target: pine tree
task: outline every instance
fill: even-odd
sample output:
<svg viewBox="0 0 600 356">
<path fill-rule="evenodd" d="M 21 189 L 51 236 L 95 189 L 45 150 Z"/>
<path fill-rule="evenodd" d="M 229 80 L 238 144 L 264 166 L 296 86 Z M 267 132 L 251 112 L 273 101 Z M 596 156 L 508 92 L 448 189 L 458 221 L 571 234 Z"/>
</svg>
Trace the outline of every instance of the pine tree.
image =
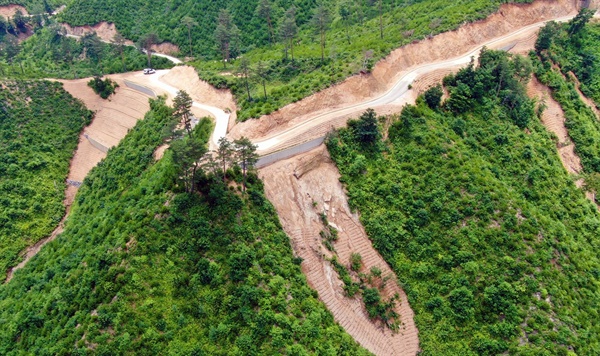
<svg viewBox="0 0 600 356">
<path fill-rule="evenodd" d="M 321 61 L 324 62 L 324 52 L 326 44 L 326 32 L 329 26 L 330 18 L 329 14 L 329 10 L 321 3 L 315 9 L 312 19 L 312 23 L 316 32 L 318 32 L 320 36 L 321 57 Z"/>
<path fill-rule="evenodd" d="M 173 101 L 174 109 L 173 115 L 178 121 L 183 123 L 189 137 L 192 133 L 191 120 L 193 116 L 191 112 L 191 109 L 193 102 L 191 98 L 187 92 L 183 90 L 179 90 L 177 94 Z"/>
<path fill-rule="evenodd" d="M 223 66 L 225 67 L 230 58 L 231 53 L 236 47 L 239 36 L 239 28 L 233 23 L 233 19 L 228 11 L 224 9 L 220 11 L 218 18 L 218 23 L 214 35 L 223 59 Z"/>
<path fill-rule="evenodd" d="M 259 156 L 256 152 L 257 146 L 252 143 L 249 139 L 245 137 L 241 137 L 240 139 L 234 141 L 234 144 L 236 155 L 237 160 L 242 169 L 243 175 L 243 193 L 246 189 L 247 176 L 247 172 L 252 169 L 258 160 Z"/>
<path fill-rule="evenodd" d="M 269 30 L 269 39 L 271 44 L 273 44 L 274 38 L 274 32 L 272 22 L 272 18 L 273 6 L 270 0 L 259 0 L 256 11 L 258 15 L 264 18 L 267 22 Z"/>
<path fill-rule="evenodd" d="M 283 21 L 281 23 L 280 28 L 280 32 L 281 36 L 285 43 L 285 56 L 287 61 L 287 53 L 288 47 L 291 51 L 291 55 L 292 61 L 294 60 L 294 53 L 293 51 L 294 39 L 298 31 L 298 27 L 296 23 L 296 11 L 293 6 L 285 12 Z"/>
<path fill-rule="evenodd" d="M 188 36 L 190 51 L 190 57 L 193 57 L 193 50 L 191 32 L 191 28 L 198 25 L 198 24 L 195 20 L 188 16 L 184 16 L 181 21 L 183 25 L 187 27 L 188 32 Z"/>
</svg>

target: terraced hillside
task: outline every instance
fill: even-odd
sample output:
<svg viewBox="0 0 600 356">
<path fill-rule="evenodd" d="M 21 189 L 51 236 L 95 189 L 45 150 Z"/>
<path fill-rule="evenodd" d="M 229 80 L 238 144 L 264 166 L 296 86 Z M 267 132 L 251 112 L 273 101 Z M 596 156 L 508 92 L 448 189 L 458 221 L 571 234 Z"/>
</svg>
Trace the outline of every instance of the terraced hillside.
<svg viewBox="0 0 600 356">
<path fill-rule="evenodd" d="M 598 110 L 598 103 L 600 99 L 600 70 L 600 61 L 595 54 L 600 43 L 597 36 L 600 32 L 600 24 L 588 23 L 592 17 L 592 12 L 582 12 L 574 21 L 563 25 L 551 23 L 544 27 L 536 44 L 536 55 L 531 55 L 536 65 L 536 74 L 540 81 L 551 89 L 552 95 L 561 106 L 565 114 L 566 119 L 565 123 L 570 139 L 575 143 L 575 150 L 581 159 L 583 169 L 588 175 L 589 184 L 593 185 L 594 178 L 600 171 L 600 161 L 598 154 L 600 147 L 600 118 Z"/>
</svg>

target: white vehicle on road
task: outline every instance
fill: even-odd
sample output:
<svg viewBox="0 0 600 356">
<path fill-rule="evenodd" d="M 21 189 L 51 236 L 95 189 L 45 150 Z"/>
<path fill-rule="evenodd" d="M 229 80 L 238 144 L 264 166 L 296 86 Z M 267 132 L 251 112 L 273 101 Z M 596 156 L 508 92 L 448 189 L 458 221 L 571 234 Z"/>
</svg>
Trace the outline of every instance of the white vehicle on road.
<svg viewBox="0 0 600 356">
<path fill-rule="evenodd" d="M 143 74 L 153 74 L 157 72 L 152 68 L 146 68 L 143 70 Z"/>
</svg>

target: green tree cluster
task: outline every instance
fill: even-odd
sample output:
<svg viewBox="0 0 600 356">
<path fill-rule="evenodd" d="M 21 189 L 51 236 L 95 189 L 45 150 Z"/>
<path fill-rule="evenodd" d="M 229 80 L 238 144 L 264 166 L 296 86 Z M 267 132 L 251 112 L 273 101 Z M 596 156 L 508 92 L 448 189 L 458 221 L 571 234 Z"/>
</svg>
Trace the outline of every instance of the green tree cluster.
<svg viewBox="0 0 600 356">
<path fill-rule="evenodd" d="M 119 85 L 115 82 L 109 78 L 102 79 L 100 76 L 95 76 L 88 82 L 88 86 L 92 88 L 96 94 L 97 94 L 103 99 L 107 99 L 114 93 L 116 89 Z"/>
</svg>

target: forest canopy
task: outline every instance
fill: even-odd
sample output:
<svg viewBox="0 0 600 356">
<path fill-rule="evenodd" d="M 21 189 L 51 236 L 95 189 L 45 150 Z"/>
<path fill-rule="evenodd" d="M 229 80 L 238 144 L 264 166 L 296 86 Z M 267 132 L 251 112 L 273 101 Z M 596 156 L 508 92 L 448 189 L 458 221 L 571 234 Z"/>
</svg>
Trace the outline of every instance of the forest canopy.
<svg viewBox="0 0 600 356">
<path fill-rule="evenodd" d="M 328 141 L 328 148 L 340 171 L 348 192 L 350 206 L 361 213 L 361 219 L 374 245 L 395 271 L 413 307 L 423 355 L 494 355 L 498 354 L 543 355 L 596 354 L 600 352 L 600 330 L 594 321 L 600 298 L 598 289 L 600 265 L 598 251 L 600 220 L 596 206 L 589 202 L 561 165 L 554 142 L 535 114 L 533 103 L 525 94 L 523 86 L 528 77 L 520 69 L 526 58 L 512 57 L 502 52 L 483 50 L 477 67 L 472 65 L 445 79 L 443 84 L 451 95 L 441 106 L 431 105 L 422 97 L 393 119 L 386 140 L 364 141 L 364 125 L 357 124 L 333 134 Z"/>
<path fill-rule="evenodd" d="M 92 113 L 65 91 L 60 83 L 44 81 L 6 81 L 1 83 L 0 98 L 0 274 L 3 278 L 9 267 L 16 265 L 20 261 L 19 253 L 43 238 L 49 236 L 62 218 L 65 211 L 63 203 L 69 164 L 77 145 L 79 135 L 84 126 L 90 123 Z"/>
<path fill-rule="evenodd" d="M 229 189 L 220 176 L 202 175 L 196 183 L 200 193 L 189 194 L 179 183 L 181 171 L 170 149 L 158 163 L 153 158 L 153 151 L 166 140 L 177 139 L 164 132 L 173 119 L 173 110 L 161 98 L 151 101 L 151 110 L 85 179 L 62 234 L 48 245 L 6 284 L 0 286 L 0 354 L 7 355 L 28 352 L 38 354 L 123 354 L 154 355 L 168 350 L 173 355 L 207 354 L 255 355 L 264 354 L 304 354 L 367 355 L 334 321 L 332 316 L 309 287 L 273 208 L 263 195 L 261 183 L 253 172 L 248 172 L 246 193 Z M 210 120 L 201 120 L 191 135 L 206 144 L 212 127 Z M 241 182 L 243 178 L 239 168 L 229 170 L 228 175 Z"/>
</svg>

